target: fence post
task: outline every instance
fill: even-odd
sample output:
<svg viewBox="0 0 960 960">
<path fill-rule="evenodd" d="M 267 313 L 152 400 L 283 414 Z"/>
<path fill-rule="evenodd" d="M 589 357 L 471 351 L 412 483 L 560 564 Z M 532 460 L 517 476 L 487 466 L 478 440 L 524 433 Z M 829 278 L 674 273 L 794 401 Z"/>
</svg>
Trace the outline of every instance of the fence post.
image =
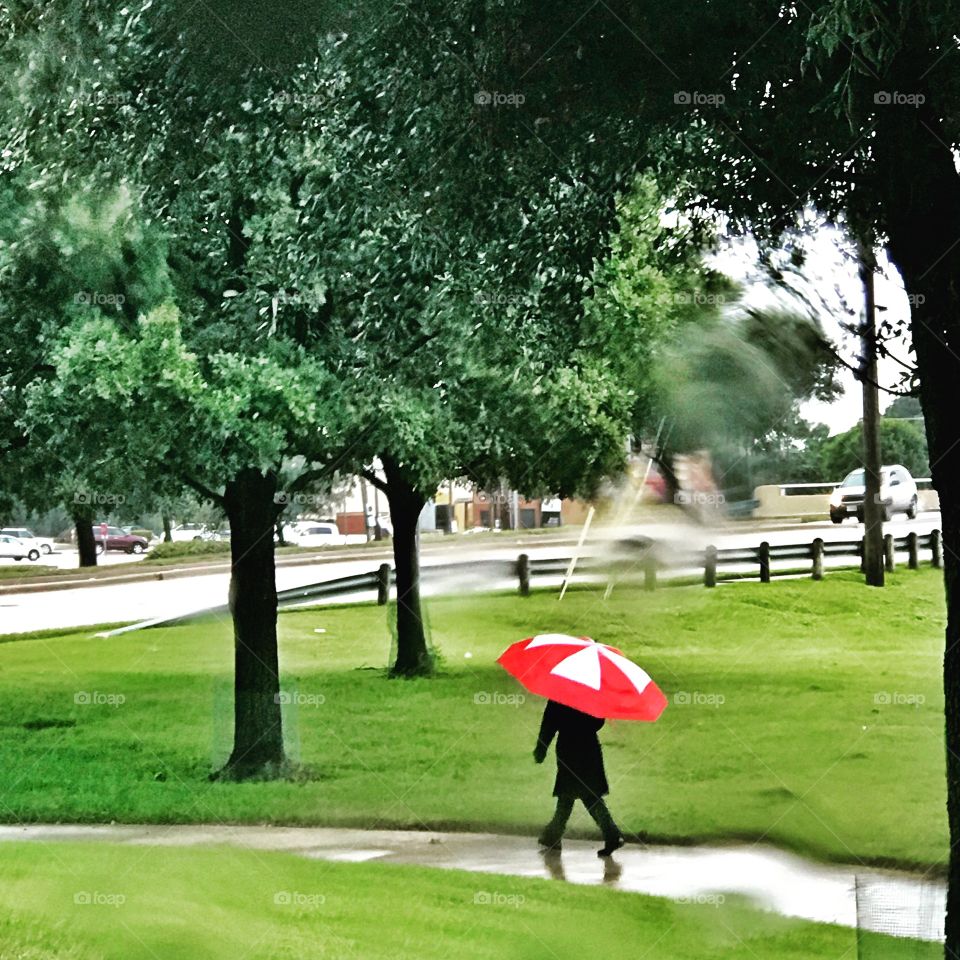
<svg viewBox="0 0 960 960">
<path fill-rule="evenodd" d="M 706 546 L 705 555 L 704 578 L 704 585 L 711 588 L 716 586 L 717 562 L 717 549 L 714 545 Z"/>
<path fill-rule="evenodd" d="M 911 531 L 907 536 L 908 558 L 908 569 L 915 570 L 919 568 L 919 557 L 918 536 L 915 531 Z"/>
<path fill-rule="evenodd" d="M 529 556 L 525 553 L 521 553 L 518 557 L 516 565 L 516 570 L 519 583 L 519 592 L 521 596 L 529 596 L 530 590 L 530 571 Z"/>
<path fill-rule="evenodd" d="M 652 552 L 648 550 L 643 561 L 644 583 L 644 590 L 651 591 L 656 588 L 657 576 L 657 562 Z"/>
<path fill-rule="evenodd" d="M 893 572 L 895 569 L 894 539 L 892 534 L 885 534 L 883 539 L 884 555 L 884 564 L 886 572 Z"/>
<path fill-rule="evenodd" d="M 377 580 L 377 601 L 378 605 L 385 605 L 389 602 L 390 588 L 390 579 L 391 569 L 389 563 L 384 563 L 379 566 L 376 574 Z"/>
<path fill-rule="evenodd" d="M 941 530 L 935 529 L 930 533 L 931 557 L 931 563 L 933 567 L 939 568 L 942 564 L 942 553 Z"/>
<path fill-rule="evenodd" d="M 815 538 L 812 543 L 811 547 L 812 565 L 812 571 L 811 575 L 813 580 L 819 581 L 823 579 L 824 542 L 822 538 Z"/>
<path fill-rule="evenodd" d="M 770 583 L 770 545 L 768 541 L 762 541 L 759 547 L 758 555 L 760 567 L 760 583 Z"/>
</svg>

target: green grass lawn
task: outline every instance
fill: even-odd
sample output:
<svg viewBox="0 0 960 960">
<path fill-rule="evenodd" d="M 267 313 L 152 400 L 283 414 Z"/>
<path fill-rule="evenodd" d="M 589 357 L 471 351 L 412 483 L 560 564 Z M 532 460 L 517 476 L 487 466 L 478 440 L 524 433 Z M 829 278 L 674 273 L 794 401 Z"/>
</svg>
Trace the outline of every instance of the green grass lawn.
<svg viewBox="0 0 960 960">
<path fill-rule="evenodd" d="M 944 608 L 939 574 L 900 570 L 882 591 L 863 587 L 856 574 L 831 574 L 826 580 L 661 589 L 653 594 L 624 587 L 604 603 L 601 590 L 574 590 L 559 604 L 555 593 L 430 601 L 432 639 L 444 657 L 440 676 L 427 680 L 385 680 L 390 644 L 386 612 L 372 605 L 282 614 L 280 623 L 289 751 L 306 769 L 299 782 L 231 784 L 206 780 L 230 750 L 232 642 L 228 623 L 218 622 L 135 632 L 111 639 L 94 639 L 87 633 L 0 643 L 0 818 L 10 821 L 242 821 L 501 830 L 533 834 L 550 812 L 553 769 L 530 758 L 543 701 L 530 697 L 517 705 L 518 685 L 493 662 L 506 645 L 535 631 L 582 632 L 620 647 L 646 667 L 672 701 L 657 724 L 612 723 L 602 731 L 614 812 L 625 831 L 660 839 L 758 838 L 826 858 L 940 865 L 946 858 L 940 670 Z M 592 823 L 578 810 L 573 830 L 593 836 Z"/>
<path fill-rule="evenodd" d="M 112 845 L 5 843 L 0 868 L 0 960 L 288 960 L 317 956 L 330 960 L 446 960 L 450 959 L 581 960 L 585 957 L 631 956 L 697 960 L 749 957 L 758 960 L 834 960 L 856 956 L 854 930 L 781 918 L 760 912 L 730 898 L 718 906 L 683 904 L 595 887 L 572 886 L 553 881 L 377 864 L 346 864 L 311 861 L 284 854 L 217 849 L 138 848 Z M 875 944 L 889 960 L 932 960 L 943 953 L 937 945 L 877 938 Z"/>
<path fill-rule="evenodd" d="M 43 576 L 57 573 L 58 569 L 52 566 L 39 564 L 34 564 L 28 565 L 19 564 L 15 565 L 0 565 L 0 580 L 17 579 L 33 576 Z"/>
</svg>

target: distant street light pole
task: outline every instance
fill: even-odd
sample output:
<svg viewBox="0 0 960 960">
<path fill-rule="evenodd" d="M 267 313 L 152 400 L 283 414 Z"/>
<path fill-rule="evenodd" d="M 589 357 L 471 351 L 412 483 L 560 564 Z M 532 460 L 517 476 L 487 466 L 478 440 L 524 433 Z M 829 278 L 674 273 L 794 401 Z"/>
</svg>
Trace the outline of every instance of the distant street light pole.
<svg viewBox="0 0 960 960">
<path fill-rule="evenodd" d="M 371 531 L 370 516 L 368 510 L 368 499 L 365 479 L 361 478 L 359 479 L 363 517 L 365 540 L 369 543 L 371 539 Z"/>
<path fill-rule="evenodd" d="M 863 416 L 862 420 L 865 484 L 863 508 L 864 538 L 864 572 L 867 585 L 884 586 L 883 527 L 886 507 L 880 502 L 881 480 L 880 419 L 877 361 L 876 309 L 874 280 L 876 268 L 876 260 L 872 246 L 860 239 L 857 244 L 859 272 L 864 292 L 864 313 L 861 328 L 861 360 L 858 376 L 861 381 L 863 401 Z"/>
<path fill-rule="evenodd" d="M 378 489 L 375 485 L 373 489 L 374 503 L 374 539 L 380 542 L 383 538 L 383 534 L 379 516 L 379 510 Z"/>
</svg>

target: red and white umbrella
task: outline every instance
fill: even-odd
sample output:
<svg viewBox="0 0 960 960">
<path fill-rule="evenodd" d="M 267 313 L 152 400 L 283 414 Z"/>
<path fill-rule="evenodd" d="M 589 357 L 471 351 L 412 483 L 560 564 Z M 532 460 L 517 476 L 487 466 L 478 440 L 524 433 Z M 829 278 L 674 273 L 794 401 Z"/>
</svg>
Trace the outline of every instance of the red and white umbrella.
<svg viewBox="0 0 960 960">
<path fill-rule="evenodd" d="M 647 673 L 616 648 L 582 637 L 551 633 L 534 636 L 513 644 L 498 658 L 498 663 L 532 692 L 599 718 L 655 721 L 666 707 L 667 699 Z"/>
</svg>

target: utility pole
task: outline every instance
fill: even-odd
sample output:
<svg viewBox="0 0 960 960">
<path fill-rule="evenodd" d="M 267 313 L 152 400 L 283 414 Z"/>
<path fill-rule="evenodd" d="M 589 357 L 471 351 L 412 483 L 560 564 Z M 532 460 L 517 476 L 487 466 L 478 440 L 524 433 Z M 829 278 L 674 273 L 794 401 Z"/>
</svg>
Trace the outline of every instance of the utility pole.
<svg viewBox="0 0 960 960">
<path fill-rule="evenodd" d="M 363 517 L 364 531 L 366 542 L 369 543 L 371 539 L 370 518 L 368 511 L 368 501 L 366 483 L 362 476 L 359 479 Z"/>
<path fill-rule="evenodd" d="M 884 586 L 883 523 L 885 516 L 885 506 L 880 502 L 881 470 L 879 392 L 877 374 L 877 345 L 875 293 L 874 282 L 876 263 L 873 247 L 861 238 L 857 242 L 859 275 L 864 289 L 864 313 L 861 328 L 861 360 L 858 376 L 861 381 L 863 401 L 863 417 L 862 421 L 865 482 L 863 510 L 864 536 L 864 572 L 867 586 Z"/>
<path fill-rule="evenodd" d="M 373 489 L 374 501 L 374 539 L 377 541 L 381 541 L 383 537 L 379 516 L 378 488 L 375 485 Z"/>
</svg>

